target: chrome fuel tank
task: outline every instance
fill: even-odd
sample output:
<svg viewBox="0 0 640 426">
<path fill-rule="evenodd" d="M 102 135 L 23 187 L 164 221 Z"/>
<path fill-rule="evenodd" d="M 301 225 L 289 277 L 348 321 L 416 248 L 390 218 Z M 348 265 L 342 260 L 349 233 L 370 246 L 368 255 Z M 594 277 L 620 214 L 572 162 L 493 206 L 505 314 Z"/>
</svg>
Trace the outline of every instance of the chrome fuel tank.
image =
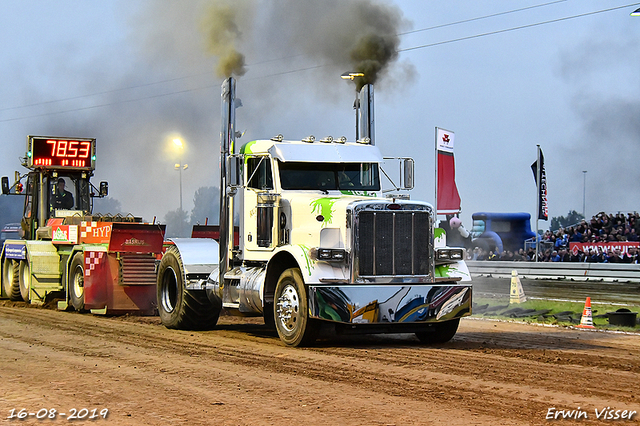
<svg viewBox="0 0 640 426">
<path fill-rule="evenodd" d="M 263 298 L 263 289 L 266 272 L 265 268 L 261 267 L 236 267 L 225 273 L 225 281 L 224 285 L 220 285 L 219 280 L 219 276 L 217 268 L 210 274 L 207 287 L 222 299 L 223 307 L 228 308 L 235 309 L 244 314 L 262 315 L 264 303 Z"/>
</svg>

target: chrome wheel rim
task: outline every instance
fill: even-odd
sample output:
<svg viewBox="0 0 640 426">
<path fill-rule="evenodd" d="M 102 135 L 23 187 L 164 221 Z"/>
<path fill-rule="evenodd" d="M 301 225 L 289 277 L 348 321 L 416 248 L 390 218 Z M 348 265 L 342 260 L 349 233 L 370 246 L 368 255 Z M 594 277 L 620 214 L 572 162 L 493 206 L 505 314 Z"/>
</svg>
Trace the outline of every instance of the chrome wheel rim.
<svg viewBox="0 0 640 426">
<path fill-rule="evenodd" d="M 289 332 L 293 331 L 296 327 L 300 315 L 299 296 L 294 286 L 287 284 L 278 298 L 277 307 L 277 311 L 278 319 L 283 328 Z"/>
</svg>

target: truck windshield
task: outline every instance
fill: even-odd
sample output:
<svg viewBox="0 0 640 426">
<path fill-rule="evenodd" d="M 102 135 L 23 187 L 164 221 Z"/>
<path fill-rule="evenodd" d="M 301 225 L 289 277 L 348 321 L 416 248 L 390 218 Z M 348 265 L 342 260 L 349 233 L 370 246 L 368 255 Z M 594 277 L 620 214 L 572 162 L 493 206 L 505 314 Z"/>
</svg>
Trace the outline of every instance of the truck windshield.
<svg viewBox="0 0 640 426">
<path fill-rule="evenodd" d="M 279 162 L 279 171 L 282 190 L 342 190 L 365 191 L 380 191 L 378 165 L 374 163 L 321 163 L 299 162 Z"/>
</svg>

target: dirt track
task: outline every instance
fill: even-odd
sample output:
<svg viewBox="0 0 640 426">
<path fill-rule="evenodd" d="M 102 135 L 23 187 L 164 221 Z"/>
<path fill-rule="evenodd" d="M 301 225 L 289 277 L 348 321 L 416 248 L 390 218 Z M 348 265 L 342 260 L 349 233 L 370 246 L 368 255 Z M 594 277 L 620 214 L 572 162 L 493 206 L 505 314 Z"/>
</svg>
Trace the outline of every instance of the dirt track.
<svg viewBox="0 0 640 426">
<path fill-rule="evenodd" d="M 556 420 L 553 424 L 640 424 L 640 415 L 634 414 L 632 421 L 597 420 L 595 410 L 606 408 L 640 411 L 640 396 L 636 396 L 640 373 L 640 336 L 541 327 L 464 319 L 456 336 L 449 344 L 430 347 L 420 345 L 413 336 L 371 336 L 320 341 L 315 348 L 297 349 L 285 347 L 259 320 L 222 317 L 217 331 L 189 332 L 166 330 L 156 318 L 107 318 L 16 306 L 0 306 L 0 419 L 8 424 L 42 424 L 32 415 L 25 420 L 7 419 L 13 409 L 36 413 L 41 409 L 53 409 L 68 415 L 72 409 L 109 409 L 108 417 L 93 420 L 96 424 L 131 425 L 186 424 L 191 425 L 300 425 L 524 425 L 549 424 L 548 409 L 585 411 L 588 419 Z M 58 416 L 52 423 L 68 422 L 66 417 Z"/>
</svg>

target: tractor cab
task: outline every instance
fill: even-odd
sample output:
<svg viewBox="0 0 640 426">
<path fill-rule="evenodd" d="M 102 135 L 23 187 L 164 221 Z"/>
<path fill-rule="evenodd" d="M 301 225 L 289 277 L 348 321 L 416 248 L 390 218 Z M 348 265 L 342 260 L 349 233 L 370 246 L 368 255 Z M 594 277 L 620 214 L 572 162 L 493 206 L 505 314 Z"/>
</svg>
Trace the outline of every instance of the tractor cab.
<svg viewBox="0 0 640 426">
<path fill-rule="evenodd" d="M 25 239 L 36 239 L 38 229 L 46 226 L 49 219 L 56 218 L 84 217 L 91 214 L 94 196 L 103 197 L 108 194 L 108 184 L 102 181 L 98 190 L 90 182 L 95 166 L 95 139 L 76 139 L 28 136 L 27 141 L 27 152 L 22 164 L 31 171 L 22 176 L 16 171 L 16 181 L 10 188 L 7 177 L 2 178 L 2 194 L 16 194 L 25 196 L 22 224 Z M 26 177 L 26 188 L 21 182 Z"/>
</svg>

